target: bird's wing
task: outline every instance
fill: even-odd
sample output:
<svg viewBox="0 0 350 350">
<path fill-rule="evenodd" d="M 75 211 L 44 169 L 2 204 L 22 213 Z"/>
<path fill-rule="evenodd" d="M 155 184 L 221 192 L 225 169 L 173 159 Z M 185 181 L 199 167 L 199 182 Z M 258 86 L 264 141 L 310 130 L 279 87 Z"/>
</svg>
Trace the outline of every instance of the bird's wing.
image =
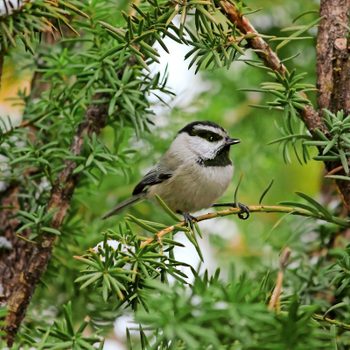
<svg viewBox="0 0 350 350">
<path fill-rule="evenodd" d="M 146 191 L 148 186 L 150 186 L 161 183 L 166 180 L 170 178 L 173 174 L 173 171 L 172 171 L 168 169 L 163 169 L 159 166 L 157 166 L 148 172 L 136 186 L 134 189 L 132 194 L 135 195 L 139 194 Z"/>
</svg>

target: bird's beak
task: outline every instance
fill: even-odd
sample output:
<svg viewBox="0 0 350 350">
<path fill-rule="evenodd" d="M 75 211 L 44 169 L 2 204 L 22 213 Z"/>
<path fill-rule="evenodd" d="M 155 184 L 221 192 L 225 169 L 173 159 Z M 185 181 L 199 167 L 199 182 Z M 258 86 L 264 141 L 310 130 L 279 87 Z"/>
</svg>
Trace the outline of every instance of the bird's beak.
<svg viewBox="0 0 350 350">
<path fill-rule="evenodd" d="M 241 142 L 240 141 L 239 139 L 227 137 L 225 141 L 225 144 L 228 145 L 233 145 Z"/>
</svg>

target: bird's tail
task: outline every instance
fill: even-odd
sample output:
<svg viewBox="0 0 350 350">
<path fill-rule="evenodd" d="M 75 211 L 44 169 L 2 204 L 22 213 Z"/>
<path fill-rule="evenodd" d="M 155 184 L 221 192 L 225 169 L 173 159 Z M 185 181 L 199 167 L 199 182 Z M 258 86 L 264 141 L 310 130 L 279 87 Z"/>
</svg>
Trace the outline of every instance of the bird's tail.
<svg viewBox="0 0 350 350">
<path fill-rule="evenodd" d="M 105 214 L 102 218 L 102 219 L 106 219 L 116 214 L 126 207 L 137 202 L 143 198 L 144 198 L 145 194 L 144 193 L 140 193 L 138 194 L 133 196 L 125 200 L 120 203 L 114 208 L 110 211 Z"/>
</svg>

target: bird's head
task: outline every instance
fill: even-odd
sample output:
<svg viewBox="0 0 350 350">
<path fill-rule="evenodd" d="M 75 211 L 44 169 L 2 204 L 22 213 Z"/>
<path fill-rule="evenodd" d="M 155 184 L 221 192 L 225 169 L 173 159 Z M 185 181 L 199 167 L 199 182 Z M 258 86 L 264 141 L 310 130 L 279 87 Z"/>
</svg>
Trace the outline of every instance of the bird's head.
<svg viewBox="0 0 350 350">
<path fill-rule="evenodd" d="M 193 154 L 196 157 L 197 161 L 203 165 L 226 165 L 231 164 L 229 157 L 229 150 L 231 146 L 240 142 L 240 140 L 235 138 L 231 138 L 226 131 L 226 130 L 217 124 L 209 121 L 196 121 L 191 123 L 190 123 L 180 130 L 174 142 L 182 147 L 184 152 Z"/>
</svg>

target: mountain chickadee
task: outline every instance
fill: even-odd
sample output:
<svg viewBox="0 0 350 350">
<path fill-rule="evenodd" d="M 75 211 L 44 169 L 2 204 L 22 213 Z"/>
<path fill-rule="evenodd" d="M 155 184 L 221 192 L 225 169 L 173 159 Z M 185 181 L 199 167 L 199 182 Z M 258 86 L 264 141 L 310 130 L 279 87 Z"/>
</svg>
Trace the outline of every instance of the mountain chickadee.
<svg viewBox="0 0 350 350">
<path fill-rule="evenodd" d="M 125 207 L 145 198 L 151 198 L 157 195 L 174 211 L 183 215 L 186 222 L 191 223 L 194 219 L 189 213 L 213 206 L 238 206 L 241 210 L 239 217 L 245 220 L 249 215 L 249 209 L 240 203 L 233 203 L 213 204 L 225 191 L 229 185 L 233 175 L 233 166 L 229 156 L 229 151 L 231 146 L 240 142 L 240 139 L 230 138 L 225 130 L 215 123 L 208 121 L 197 121 L 190 123 L 180 130 L 168 149 L 157 164 L 146 174 L 133 190 L 132 196 L 119 204 L 102 218 L 105 219 L 117 213 Z"/>
</svg>

